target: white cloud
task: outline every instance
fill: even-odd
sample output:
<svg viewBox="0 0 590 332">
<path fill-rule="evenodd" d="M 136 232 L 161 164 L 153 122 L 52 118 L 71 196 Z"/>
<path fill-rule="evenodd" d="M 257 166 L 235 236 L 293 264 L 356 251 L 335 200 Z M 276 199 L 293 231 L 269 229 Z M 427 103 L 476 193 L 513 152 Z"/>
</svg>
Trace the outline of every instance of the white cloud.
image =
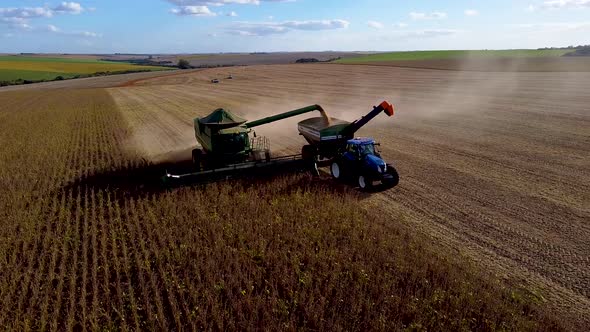
<svg viewBox="0 0 590 332">
<path fill-rule="evenodd" d="M 262 22 L 258 23 L 244 22 L 239 22 L 225 28 L 229 32 L 244 36 L 262 36 L 276 34 L 283 34 L 295 30 L 314 31 L 340 29 L 347 28 L 350 23 L 344 20 L 337 19 L 333 20 L 321 20 L 299 21 L 271 22 Z"/>
<path fill-rule="evenodd" d="M 30 20 L 41 18 L 50 18 L 57 14 L 79 14 L 86 10 L 78 3 L 74 2 L 60 2 L 62 3 L 54 8 L 44 7 L 25 7 L 15 8 L 17 7 L 0 8 L 0 23 L 5 25 L 12 29 L 18 30 L 31 31 L 36 29 L 30 25 Z"/>
<path fill-rule="evenodd" d="M 370 27 L 376 29 L 382 29 L 384 28 L 384 24 L 380 22 L 376 21 L 368 21 L 367 24 Z"/>
<path fill-rule="evenodd" d="M 394 23 L 393 26 L 399 28 L 404 28 L 408 27 L 408 24 L 407 23 L 399 22 L 398 23 Z"/>
<path fill-rule="evenodd" d="M 527 23 L 521 24 L 509 25 L 509 27 L 515 27 L 521 29 L 528 30 L 536 32 L 565 32 L 569 31 L 586 29 L 590 28 L 590 21 L 583 22 L 556 22 L 534 23 Z"/>
<path fill-rule="evenodd" d="M 98 33 L 87 31 L 64 31 L 56 26 L 51 24 L 46 26 L 45 31 L 52 33 L 60 34 L 64 35 L 75 36 L 91 38 L 98 38 L 102 37 L 102 35 Z"/>
<path fill-rule="evenodd" d="M 222 6 L 228 4 L 241 4 L 258 5 L 262 2 L 292 2 L 296 0 L 167 0 L 168 2 L 178 6 Z"/>
<path fill-rule="evenodd" d="M 468 9 L 464 11 L 464 14 L 467 16 L 477 16 L 479 15 L 479 11 L 477 10 L 472 9 Z"/>
<path fill-rule="evenodd" d="M 529 11 L 535 11 L 538 9 L 553 9 L 576 8 L 590 8 L 590 0 L 549 0 L 545 1 L 539 5 L 529 5 L 527 9 Z"/>
<path fill-rule="evenodd" d="M 102 37 L 102 34 L 97 33 L 88 31 L 80 31 L 78 32 L 74 32 L 70 34 L 72 34 L 81 36 L 85 37 L 100 38 Z"/>
<path fill-rule="evenodd" d="M 227 13 L 226 16 L 232 17 L 236 17 L 239 15 L 234 11 L 230 11 L 232 12 Z"/>
<path fill-rule="evenodd" d="M 181 16 L 216 16 L 216 14 L 215 13 L 210 11 L 210 9 L 206 6 L 183 6 L 175 8 L 174 8 L 170 10 L 170 12 L 176 15 Z"/>
<path fill-rule="evenodd" d="M 443 12 L 421 13 L 423 12 L 412 12 L 408 15 L 414 20 L 434 20 L 445 19 L 447 18 L 447 14 Z"/>
<path fill-rule="evenodd" d="M 218 15 L 209 9 L 209 6 L 223 6 L 229 4 L 255 5 L 259 5 L 263 2 L 293 2 L 297 0 L 165 0 L 168 2 L 177 6 L 177 7 L 170 10 L 170 12 L 179 16 L 215 16 Z M 236 17 L 238 15 L 233 11 L 226 16 Z"/>
<path fill-rule="evenodd" d="M 82 13 L 85 9 L 82 7 L 80 3 L 72 2 L 62 2 L 61 4 L 53 9 L 55 12 L 62 13 L 78 14 Z"/>
<path fill-rule="evenodd" d="M 0 24 L 3 24 L 8 27 L 15 30 L 21 30 L 25 31 L 32 30 L 32 26 L 29 25 L 27 19 L 16 17 L 0 17 Z"/>
<path fill-rule="evenodd" d="M 50 32 L 56 32 L 54 33 L 60 32 L 60 29 L 55 26 L 50 24 L 51 25 L 47 25 L 47 30 Z"/>
<path fill-rule="evenodd" d="M 20 18 L 24 19 L 44 17 L 49 17 L 53 16 L 52 10 L 47 8 L 41 7 L 25 7 L 21 8 L 0 8 L 0 17 L 11 18 Z"/>
<path fill-rule="evenodd" d="M 447 36 L 456 34 L 460 32 L 459 30 L 449 29 L 426 29 L 424 30 L 409 31 L 401 35 L 402 37 L 421 38 L 429 38 L 443 36 Z"/>
</svg>

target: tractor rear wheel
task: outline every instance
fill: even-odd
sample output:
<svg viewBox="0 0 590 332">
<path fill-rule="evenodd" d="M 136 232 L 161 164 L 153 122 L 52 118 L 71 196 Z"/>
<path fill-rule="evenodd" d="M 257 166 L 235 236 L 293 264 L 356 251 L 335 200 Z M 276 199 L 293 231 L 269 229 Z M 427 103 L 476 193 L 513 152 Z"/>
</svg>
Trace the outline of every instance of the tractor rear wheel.
<svg viewBox="0 0 590 332">
<path fill-rule="evenodd" d="M 340 163 L 338 161 L 334 161 L 331 165 L 330 170 L 333 178 L 338 180 L 343 178 L 343 170 Z"/>
<path fill-rule="evenodd" d="M 192 149 L 192 160 L 193 164 L 196 169 L 197 173 L 199 171 L 201 171 L 202 165 L 202 160 L 203 155 L 202 150 L 198 149 L 194 149 L 193 151 Z"/>
</svg>

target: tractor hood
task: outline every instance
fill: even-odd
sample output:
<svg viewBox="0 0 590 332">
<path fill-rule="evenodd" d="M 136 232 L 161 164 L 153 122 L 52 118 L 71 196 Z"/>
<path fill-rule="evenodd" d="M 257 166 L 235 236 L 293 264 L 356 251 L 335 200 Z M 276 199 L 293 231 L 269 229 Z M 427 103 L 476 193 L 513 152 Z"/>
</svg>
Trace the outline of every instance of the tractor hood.
<svg viewBox="0 0 590 332">
<path fill-rule="evenodd" d="M 380 158 L 374 155 L 367 155 L 365 158 L 366 163 L 369 168 L 377 172 L 381 172 L 385 170 L 385 162 Z"/>
</svg>

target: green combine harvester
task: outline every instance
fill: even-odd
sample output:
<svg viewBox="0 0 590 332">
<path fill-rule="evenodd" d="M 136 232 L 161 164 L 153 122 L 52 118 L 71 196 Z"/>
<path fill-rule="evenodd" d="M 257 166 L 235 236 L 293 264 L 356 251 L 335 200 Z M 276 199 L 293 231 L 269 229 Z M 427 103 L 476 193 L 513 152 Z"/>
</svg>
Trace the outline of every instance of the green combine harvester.
<svg viewBox="0 0 590 332">
<path fill-rule="evenodd" d="M 253 171 L 263 170 L 265 172 L 285 167 L 291 169 L 310 170 L 317 174 L 318 165 L 339 163 L 353 142 L 355 133 L 362 127 L 382 112 L 391 117 L 394 113 L 393 106 L 387 102 L 383 102 L 365 116 L 351 123 L 328 116 L 320 105 L 313 105 L 250 122 L 224 109 L 217 109 L 206 117 L 194 119 L 195 137 L 201 148 L 194 149 L 191 154 L 195 172 L 184 174 L 166 174 L 165 181 L 175 183 L 204 182 L 227 178 Z M 252 128 L 315 111 L 320 112 L 321 116 L 312 118 L 299 122 L 298 130 L 308 143 L 302 147 L 301 154 L 285 156 L 273 157 L 270 148 L 270 141 L 265 137 L 255 135 Z M 334 175 L 333 164 L 330 169 Z M 372 167 L 379 173 L 379 168 Z"/>
</svg>

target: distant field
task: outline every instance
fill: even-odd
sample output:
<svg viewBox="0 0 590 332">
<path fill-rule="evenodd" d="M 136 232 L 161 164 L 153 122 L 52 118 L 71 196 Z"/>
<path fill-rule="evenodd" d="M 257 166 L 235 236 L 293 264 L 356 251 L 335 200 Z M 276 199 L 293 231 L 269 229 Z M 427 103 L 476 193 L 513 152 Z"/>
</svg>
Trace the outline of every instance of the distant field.
<svg viewBox="0 0 590 332">
<path fill-rule="evenodd" d="M 197 67 L 229 66 L 275 64 L 290 64 L 295 63 L 298 59 L 307 58 L 314 58 L 320 61 L 326 61 L 337 58 L 343 59 L 366 55 L 368 53 L 348 52 L 335 52 L 328 51 L 326 52 L 281 52 L 259 53 L 236 53 L 214 54 L 198 54 L 178 55 L 157 57 L 157 60 L 167 60 L 175 63 L 180 59 L 185 59 L 189 60 L 192 66 Z"/>
<path fill-rule="evenodd" d="M 339 63 L 359 63 L 385 61 L 397 61 L 420 60 L 446 59 L 474 57 L 481 58 L 495 58 L 500 57 L 521 58 L 544 57 L 558 57 L 572 51 L 568 49 L 560 49 L 556 50 L 459 50 L 437 51 L 419 51 L 401 52 L 381 53 L 349 58 L 345 58 L 335 61 Z"/>
<path fill-rule="evenodd" d="M 590 57 L 567 57 L 561 56 L 573 50 L 482 50 L 480 51 L 427 51 L 382 53 L 343 59 L 335 62 L 341 64 L 358 64 L 399 67 L 461 71 L 508 72 L 590 72 Z"/>
<path fill-rule="evenodd" d="M 52 80 L 59 76 L 66 78 L 70 78 L 75 76 L 103 72 L 147 71 L 165 70 L 170 68 L 150 66 L 142 66 L 124 63 L 118 63 L 88 59 L 47 58 L 41 57 L 5 56 L 0 56 L 0 81 L 33 80 Z"/>
</svg>

